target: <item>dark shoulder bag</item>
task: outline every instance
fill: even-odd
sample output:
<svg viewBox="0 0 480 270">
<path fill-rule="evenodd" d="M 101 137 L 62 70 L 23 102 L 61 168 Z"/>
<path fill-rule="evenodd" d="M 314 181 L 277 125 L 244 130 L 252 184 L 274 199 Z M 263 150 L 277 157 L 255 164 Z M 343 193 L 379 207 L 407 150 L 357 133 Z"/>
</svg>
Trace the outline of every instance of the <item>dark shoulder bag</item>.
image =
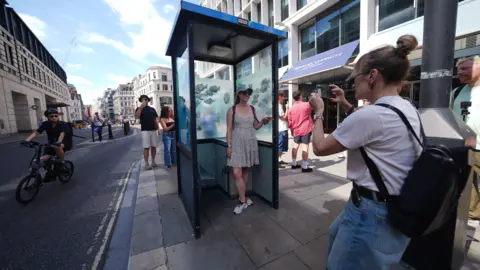
<svg viewBox="0 0 480 270">
<path fill-rule="evenodd" d="M 422 147 L 422 153 L 414 163 L 412 168 L 409 172 L 398 196 L 390 196 L 376 164 L 368 156 L 363 147 L 359 149 L 372 177 L 376 184 L 381 194 L 387 198 L 388 220 L 393 227 L 412 238 L 428 234 L 440 228 L 450 219 L 452 214 L 456 211 L 461 193 L 466 183 L 465 166 L 468 148 L 447 148 L 441 145 L 426 146 L 419 138 L 403 113 L 397 108 L 387 104 L 374 104 L 393 110 L 401 119 L 418 144 Z M 423 127 L 420 121 L 422 139 L 426 141 Z"/>
</svg>

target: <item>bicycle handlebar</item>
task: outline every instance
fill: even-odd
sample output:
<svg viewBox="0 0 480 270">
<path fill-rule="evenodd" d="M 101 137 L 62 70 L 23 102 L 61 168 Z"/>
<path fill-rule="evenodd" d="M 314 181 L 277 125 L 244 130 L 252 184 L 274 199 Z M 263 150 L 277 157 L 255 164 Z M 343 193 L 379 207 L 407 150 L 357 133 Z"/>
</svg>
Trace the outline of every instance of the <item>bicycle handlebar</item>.
<svg viewBox="0 0 480 270">
<path fill-rule="evenodd" d="M 47 144 L 43 144 L 33 141 L 27 142 L 29 141 L 23 141 L 19 143 L 21 144 L 21 145 L 26 147 L 33 148 L 40 146 L 48 147 L 51 146 L 55 146 L 60 147 L 60 144 L 56 143 L 52 144 L 45 143 Z"/>
</svg>

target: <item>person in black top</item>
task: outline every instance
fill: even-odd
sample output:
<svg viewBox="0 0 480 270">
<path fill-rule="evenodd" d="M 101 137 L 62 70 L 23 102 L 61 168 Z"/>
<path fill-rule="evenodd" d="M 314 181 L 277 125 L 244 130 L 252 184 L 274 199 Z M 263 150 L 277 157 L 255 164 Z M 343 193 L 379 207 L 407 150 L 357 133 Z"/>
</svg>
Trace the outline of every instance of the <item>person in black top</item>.
<svg viewBox="0 0 480 270">
<path fill-rule="evenodd" d="M 149 169 L 151 168 L 148 161 L 149 149 L 152 157 L 152 167 L 157 167 L 157 164 L 155 162 L 156 151 L 157 139 L 160 133 L 158 117 L 156 110 L 152 107 L 148 106 L 148 102 L 150 102 L 150 98 L 145 95 L 141 95 L 139 99 L 141 103 L 140 107 L 136 108 L 135 117 L 140 120 L 141 128 L 142 140 L 142 144 L 144 149 L 144 153 L 145 169 Z"/>
<path fill-rule="evenodd" d="M 57 110 L 58 109 L 50 108 L 43 113 L 49 119 L 41 123 L 40 127 L 27 138 L 26 141 L 29 142 L 38 136 L 44 131 L 46 131 L 49 144 L 57 144 L 58 146 L 45 147 L 44 154 L 42 158 L 44 161 L 48 160 L 51 156 L 56 154 L 61 161 L 65 160 L 64 159 L 65 152 L 72 148 L 72 143 L 70 140 L 66 140 L 66 134 L 70 131 L 67 123 L 59 120 L 59 114 Z"/>
<path fill-rule="evenodd" d="M 175 131 L 175 124 L 173 110 L 172 108 L 166 106 L 161 109 L 160 124 L 163 130 L 162 139 L 164 147 L 164 161 L 166 168 L 169 168 L 176 163 L 176 154 Z"/>
</svg>

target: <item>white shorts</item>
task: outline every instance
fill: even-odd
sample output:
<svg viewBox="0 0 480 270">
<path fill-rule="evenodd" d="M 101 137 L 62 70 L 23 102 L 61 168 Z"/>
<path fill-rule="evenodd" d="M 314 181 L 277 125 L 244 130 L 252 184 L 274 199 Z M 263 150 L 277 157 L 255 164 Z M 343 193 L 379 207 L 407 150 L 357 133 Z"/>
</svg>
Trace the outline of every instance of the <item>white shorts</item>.
<svg viewBox="0 0 480 270">
<path fill-rule="evenodd" d="M 144 149 L 147 148 L 156 147 L 157 145 L 157 137 L 158 139 L 157 131 L 155 130 L 151 131 L 141 131 L 142 137 L 142 145 Z"/>
</svg>

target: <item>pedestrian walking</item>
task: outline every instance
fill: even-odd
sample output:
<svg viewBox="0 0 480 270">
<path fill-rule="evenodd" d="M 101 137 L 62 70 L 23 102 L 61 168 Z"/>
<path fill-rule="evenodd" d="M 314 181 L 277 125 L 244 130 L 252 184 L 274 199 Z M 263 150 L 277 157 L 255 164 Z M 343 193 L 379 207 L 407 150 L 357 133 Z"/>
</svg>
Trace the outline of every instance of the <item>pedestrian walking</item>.
<svg viewBox="0 0 480 270">
<path fill-rule="evenodd" d="M 388 213 L 386 200 L 378 188 L 362 156 L 362 150 L 376 164 L 390 196 L 399 195 L 406 178 L 422 151 L 421 145 L 411 138 L 409 131 L 397 113 L 388 108 L 373 105 L 365 106 L 356 112 L 353 105 L 349 109 L 350 114 L 337 128 L 333 133 L 325 137 L 323 129 L 323 118 L 324 104 L 321 97 L 314 95 L 309 102 L 315 110 L 315 123 L 312 142 L 314 154 L 318 156 L 332 155 L 348 149 L 347 178 L 354 183 L 350 198 L 342 212 L 330 226 L 327 266 L 328 269 L 354 269 L 358 270 L 389 269 L 393 265 L 399 264 L 409 242 L 410 238 L 390 225 L 387 218 Z M 362 56 L 358 61 L 349 79 L 354 82 L 356 100 L 366 99 L 373 104 L 386 104 L 395 107 L 404 114 L 416 134 L 420 134 L 421 123 L 416 108 L 408 101 L 399 96 L 397 89 L 408 75 L 410 67 L 408 55 L 419 44 L 414 36 L 406 35 L 399 38 L 396 47 L 390 46 L 381 47 Z M 338 93 L 341 89 L 332 84 L 332 93 Z M 342 105 L 349 106 L 342 99 Z"/>
<path fill-rule="evenodd" d="M 288 152 L 288 104 L 289 103 L 285 104 L 285 111 L 283 107 L 283 101 L 284 103 L 285 96 L 284 92 L 280 92 L 279 94 L 278 101 L 279 102 L 278 109 L 279 120 L 278 121 L 278 129 L 279 135 L 278 140 L 279 162 L 282 165 L 287 164 L 286 162 L 282 160 L 282 156 L 286 153 Z"/>
<path fill-rule="evenodd" d="M 151 99 L 145 95 L 141 95 L 138 101 L 142 104 L 135 110 L 135 117 L 140 120 L 142 140 L 142 145 L 144 149 L 144 153 L 145 169 L 148 170 L 157 167 L 157 164 L 155 163 L 157 140 L 160 132 L 159 125 L 158 115 L 155 109 L 148 105 Z M 152 163 L 150 167 L 149 160 L 149 154 L 151 154 Z"/>
<path fill-rule="evenodd" d="M 295 102 L 291 109 L 289 110 L 288 121 L 288 125 L 291 130 L 294 137 L 294 143 L 292 151 L 292 169 L 296 169 L 301 168 L 303 172 L 311 172 L 314 170 L 308 166 L 309 145 L 311 140 L 312 132 L 314 125 L 313 120 L 311 116 L 312 109 L 309 103 L 303 101 L 302 93 L 299 91 L 294 91 L 293 94 L 293 98 Z M 301 145 L 302 151 L 301 157 L 302 157 L 301 165 L 297 163 L 297 152 Z"/>
<path fill-rule="evenodd" d="M 104 120 L 101 119 L 98 113 L 99 112 L 95 112 L 94 117 L 92 123 L 92 128 L 95 134 L 96 132 L 99 142 L 103 141 L 102 140 L 102 132 L 104 124 Z"/>
<path fill-rule="evenodd" d="M 259 121 L 256 116 L 255 107 L 247 104 L 253 91 L 250 87 L 247 90 L 239 89 L 236 95 L 234 106 L 228 110 L 227 115 L 227 159 L 228 157 L 227 165 L 233 168 L 233 172 L 240 202 L 234 209 L 234 214 L 239 214 L 249 206 L 253 204 L 250 198 L 246 198 L 246 189 L 248 181 L 248 174 L 249 168 L 259 164 L 259 153 L 257 140 L 255 130 L 259 130 L 263 126 L 269 123 L 272 117 L 265 117 Z"/>
<path fill-rule="evenodd" d="M 171 107 L 164 106 L 161 111 L 160 120 L 160 124 L 163 130 L 162 136 L 162 140 L 164 147 L 164 163 L 166 168 L 170 168 L 175 164 L 176 160 L 176 154 L 175 131 L 175 124 L 173 110 Z"/>
</svg>

